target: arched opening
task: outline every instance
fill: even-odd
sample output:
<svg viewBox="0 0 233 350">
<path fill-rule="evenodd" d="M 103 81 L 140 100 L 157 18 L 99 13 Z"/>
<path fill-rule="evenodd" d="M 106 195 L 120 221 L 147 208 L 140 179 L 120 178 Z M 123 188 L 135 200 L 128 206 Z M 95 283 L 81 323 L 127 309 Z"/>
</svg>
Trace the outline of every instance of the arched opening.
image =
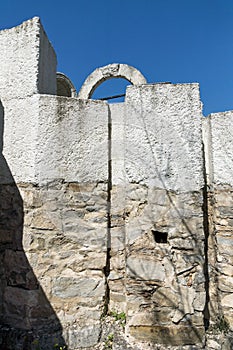
<svg viewBox="0 0 233 350">
<path fill-rule="evenodd" d="M 91 97 L 93 99 L 100 100 L 104 100 L 108 102 L 109 103 L 115 103 L 124 102 L 127 85 L 128 86 L 132 84 L 129 81 L 124 78 L 111 78 L 107 80 L 106 80 L 97 87 L 93 93 Z"/>
<path fill-rule="evenodd" d="M 95 90 L 104 82 L 110 79 L 115 78 L 122 78 L 134 85 L 146 84 L 147 82 L 144 76 L 135 68 L 126 64 L 121 64 L 115 63 L 102 67 L 98 68 L 89 75 L 82 86 L 78 94 L 78 98 L 83 99 L 91 99 Z"/>
<path fill-rule="evenodd" d="M 74 86 L 70 79 L 64 74 L 62 73 L 57 73 L 56 79 L 57 83 L 57 94 L 58 96 L 71 97 L 76 97 L 77 94 Z"/>
</svg>

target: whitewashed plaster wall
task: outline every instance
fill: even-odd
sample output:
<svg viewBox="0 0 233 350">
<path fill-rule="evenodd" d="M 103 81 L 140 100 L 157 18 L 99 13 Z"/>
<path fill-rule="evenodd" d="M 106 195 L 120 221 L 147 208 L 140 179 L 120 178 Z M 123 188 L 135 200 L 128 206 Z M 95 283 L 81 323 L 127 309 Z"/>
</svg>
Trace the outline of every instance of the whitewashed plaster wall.
<svg viewBox="0 0 233 350">
<path fill-rule="evenodd" d="M 56 55 L 46 35 L 38 17 L 34 17 L 33 19 L 29 20 L 14 28 L 0 31 L 0 49 L 1 53 L 0 62 L 1 71 L 0 86 L 0 94 L 3 104 L 5 100 L 25 97 L 37 93 L 56 94 Z"/>
<path fill-rule="evenodd" d="M 108 180 L 108 106 L 106 102 L 87 100 L 80 100 L 73 98 L 57 97 L 41 95 L 39 98 L 40 107 L 37 138 L 35 175 L 37 183 L 43 183 L 51 181 L 55 179 L 62 179 L 67 182 L 102 182 Z"/>
<path fill-rule="evenodd" d="M 203 185 L 203 164 L 201 130 L 202 114 L 202 105 L 200 99 L 198 84 L 150 84 L 138 86 L 128 86 L 126 96 L 125 125 L 125 165 L 126 175 L 129 182 L 136 182 L 143 183 L 150 186 L 155 186 L 171 190 L 186 191 L 200 189 Z"/>
<path fill-rule="evenodd" d="M 53 96 L 56 92 L 56 56 L 37 17 L 13 29 L 0 32 L 0 40 L 2 73 L 0 79 L 0 138 L 4 133 L 3 150 L 0 160 L 1 171 L 0 183 L 13 182 L 12 176 L 25 195 L 40 191 L 40 187 L 46 190 L 41 193 L 43 205 L 37 202 L 38 208 L 33 203 L 29 205 L 28 215 L 33 212 L 33 220 L 24 220 L 28 223 L 26 238 L 33 237 L 27 249 L 34 254 L 34 242 L 41 229 L 43 238 L 50 239 L 50 234 L 45 235 L 44 230 L 53 231 L 54 237 L 64 235 L 75 237 L 82 248 L 84 239 L 89 236 L 87 247 L 90 251 L 90 259 L 81 259 L 80 267 L 94 262 L 92 255 L 98 246 L 102 253 L 102 260 L 98 257 L 101 285 L 100 299 L 103 307 L 104 286 L 108 280 L 113 305 L 127 304 L 132 306 L 137 298 L 137 288 L 134 283 L 135 275 L 142 279 L 166 282 L 165 288 L 170 288 L 170 281 L 176 277 L 170 271 L 165 280 L 164 267 L 158 260 L 158 253 L 164 251 L 153 240 L 153 231 L 168 232 L 167 257 L 172 258 L 169 249 L 179 249 L 180 257 L 173 261 L 174 266 L 181 264 L 183 269 L 182 249 L 194 250 L 195 259 L 201 257 L 197 265 L 202 286 L 190 293 L 190 286 L 184 285 L 185 295 L 201 300 L 201 307 L 197 308 L 202 325 L 205 298 L 203 266 L 204 246 L 203 207 L 204 165 L 202 142 L 202 121 L 204 126 L 204 135 L 208 173 L 214 182 L 232 185 L 232 112 L 214 114 L 208 119 L 203 119 L 198 84 L 144 84 L 127 87 L 126 103 L 109 106 L 106 102 Z M 47 200 L 49 196 L 57 207 L 57 193 L 53 186 L 51 191 L 47 191 L 44 185 L 58 180 L 64 191 L 59 193 L 65 229 L 51 207 L 48 211 Z M 104 273 L 106 249 L 111 247 L 110 275 Z M 135 321 L 134 315 L 140 319 L 137 306 L 129 309 L 128 315 L 132 326 Z M 83 209 L 82 215 L 71 208 L 76 197 Z M 84 193 L 82 200 L 74 194 L 79 185 L 71 182 L 79 182 Z M 88 236 L 80 235 L 80 227 L 88 228 Z M 65 273 L 59 263 L 55 274 Z M 92 207 L 93 189 L 97 192 L 94 196 L 98 200 Z M 78 249 L 74 249 L 72 259 L 76 262 Z M 179 210 L 174 210 L 171 200 L 171 196 Z M 93 238 L 99 245 L 89 246 Z M 145 250 L 145 243 L 149 236 L 151 240 Z M 191 302 L 187 297 L 187 308 L 190 309 Z M 50 215 L 51 223 L 43 219 Z M 79 269 L 75 274 L 82 279 Z M 186 238 L 180 243 L 182 234 Z M 127 258 L 125 262 L 125 249 L 127 249 Z M 189 204 L 195 206 L 190 211 Z M 189 227 L 195 228 L 187 233 Z M 63 246 L 65 254 L 68 247 Z M 100 216 L 96 222 L 96 213 Z M 189 224 L 183 225 L 184 220 Z M 62 291 L 59 285 L 57 290 Z M 52 244 L 53 249 L 58 249 Z"/>
<path fill-rule="evenodd" d="M 207 172 L 209 176 L 209 182 L 217 184 L 224 184 L 228 185 L 233 186 L 233 178 L 232 174 L 233 164 L 233 111 L 226 112 L 212 113 L 204 122 L 203 130 L 204 132 L 204 140 L 206 152 L 205 153 Z"/>
<path fill-rule="evenodd" d="M 4 175 L 2 175 L 0 181 L 5 183 L 12 182 L 11 171 L 15 181 L 22 182 L 35 182 L 35 165 L 39 111 L 39 97 L 38 93 L 56 94 L 56 55 L 46 35 L 38 17 L 35 17 L 14 28 L 0 31 L 0 48 L 1 52 L 0 63 L 1 70 L 0 81 L 0 95 L 3 111 L 3 155 L 1 164 L 4 164 Z M 5 160 L 8 164 L 10 169 L 6 167 Z"/>
<path fill-rule="evenodd" d="M 7 117 L 4 122 L 4 147 L 3 152 L 16 182 L 28 182 L 40 184 L 60 179 L 67 181 L 90 181 L 105 181 L 108 177 L 108 105 L 104 102 L 90 100 L 84 101 L 62 97 L 35 94 L 31 97 L 14 101 L 14 105 L 10 104 L 6 104 L 5 113 Z"/>
<path fill-rule="evenodd" d="M 16 182 L 35 182 L 35 166 L 36 144 L 36 138 L 38 126 L 39 106 L 39 95 L 35 95 L 22 99 L 20 98 L 4 101 L 4 119 L 3 142 L 3 154 L 8 164 L 10 171 Z M 7 176 L 4 181 L 4 183 L 8 182 L 12 182 L 11 176 Z"/>
</svg>

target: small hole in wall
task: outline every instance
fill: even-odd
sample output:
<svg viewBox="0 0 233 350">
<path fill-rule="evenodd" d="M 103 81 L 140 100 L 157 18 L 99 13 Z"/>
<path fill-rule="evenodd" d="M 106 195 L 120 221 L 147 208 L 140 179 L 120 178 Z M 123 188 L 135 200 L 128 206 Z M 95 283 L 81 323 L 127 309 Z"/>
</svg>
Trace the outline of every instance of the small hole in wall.
<svg viewBox="0 0 233 350">
<path fill-rule="evenodd" d="M 165 244 L 163 243 L 168 243 L 168 233 L 166 232 L 161 232 L 153 230 L 152 229 L 152 234 L 156 243 L 160 243 Z"/>
</svg>

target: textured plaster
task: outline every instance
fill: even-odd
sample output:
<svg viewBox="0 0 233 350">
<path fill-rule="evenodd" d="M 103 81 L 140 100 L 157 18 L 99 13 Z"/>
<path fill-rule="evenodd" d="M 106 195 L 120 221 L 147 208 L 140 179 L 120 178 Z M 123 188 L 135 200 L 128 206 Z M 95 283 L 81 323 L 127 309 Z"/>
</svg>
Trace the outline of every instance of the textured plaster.
<svg viewBox="0 0 233 350">
<path fill-rule="evenodd" d="M 36 141 L 38 125 L 39 107 L 39 95 L 35 95 L 22 99 L 15 99 L 6 102 L 4 106 L 4 121 L 3 154 L 8 164 L 10 171 L 16 182 L 35 182 L 35 167 L 36 145 Z M 12 181 L 10 174 L 6 179 L 7 183 Z"/>
<path fill-rule="evenodd" d="M 141 86 L 131 86 L 127 88 L 126 98 L 125 123 L 125 170 L 129 182 L 139 182 L 151 186 L 181 191 L 198 190 L 203 186 L 203 167 L 201 130 L 202 108 L 199 95 L 199 88 L 198 84 L 150 84 Z"/>
<path fill-rule="evenodd" d="M 36 167 L 35 174 L 37 182 L 42 183 L 56 179 L 63 179 L 69 182 L 75 181 L 80 182 L 84 182 L 107 181 L 108 177 L 108 105 L 104 102 L 91 100 L 87 101 L 62 97 L 44 96 L 39 96 L 40 109 L 37 138 L 36 153 Z"/>
<path fill-rule="evenodd" d="M 227 184 L 233 186 L 233 178 L 232 174 L 233 164 L 233 110 L 228 112 L 216 113 L 209 115 L 209 136 L 211 144 L 208 154 L 210 170 L 212 181 L 217 184 Z"/>
<path fill-rule="evenodd" d="M 115 64 L 99 68 L 88 77 L 82 88 L 78 98 L 56 96 L 56 57 L 38 18 L 34 18 L 15 28 L 0 32 L 1 64 L 0 91 L 0 258 L 1 268 L 0 295 L 2 302 L 0 309 L 0 320 L 9 327 L 0 330 L 1 344 L 10 350 L 31 349 L 35 340 L 40 340 L 40 347 L 46 350 L 54 347 L 54 338 L 58 339 L 59 346 L 68 345 L 69 349 L 100 349 L 109 345 L 119 350 L 145 350 L 159 346 L 161 350 L 183 348 L 187 350 L 204 348 L 207 335 L 206 350 L 217 350 L 215 344 L 233 344 L 228 331 L 229 339 L 205 332 L 204 317 L 216 329 L 227 320 L 229 328 L 233 329 L 232 306 L 232 229 L 233 225 L 232 136 L 233 112 L 217 113 L 203 119 L 198 84 L 148 84 L 139 71 L 127 65 Z M 123 77 L 135 85 L 127 88 L 125 103 L 109 105 L 105 102 L 90 100 L 92 92 L 105 79 Z M 117 312 L 124 312 L 123 318 L 116 322 Z M 109 335 L 113 332 L 115 338 L 110 342 Z"/>
<path fill-rule="evenodd" d="M 1 52 L 0 63 L 1 70 L 0 89 L 0 94 L 3 104 L 5 100 L 17 98 L 23 98 L 31 95 L 37 93 L 56 94 L 56 56 L 54 50 L 49 42 L 38 17 L 36 17 L 28 21 L 24 22 L 20 25 L 11 29 L 0 31 L 0 48 Z"/>
<path fill-rule="evenodd" d="M 114 63 L 109 65 L 98 68 L 87 77 L 80 90 L 77 98 L 84 99 L 89 99 L 92 95 L 96 88 L 103 82 L 109 79 L 114 78 L 124 78 L 134 85 L 142 84 L 146 84 L 146 80 L 144 76 L 137 69 L 126 64 L 118 64 Z"/>
<path fill-rule="evenodd" d="M 14 100 L 14 103 L 6 104 L 4 123 L 4 147 L 3 152 L 16 182 L 44 183 L 59 179 L 63 179 L 66 181 L 88 182 L 97 181 L 107 181 L 108 175 L 108 107 L 105 102 L 95 101 L 83 101 L 61 97 L 37 94 L 24 99 Z"/>
</svg>

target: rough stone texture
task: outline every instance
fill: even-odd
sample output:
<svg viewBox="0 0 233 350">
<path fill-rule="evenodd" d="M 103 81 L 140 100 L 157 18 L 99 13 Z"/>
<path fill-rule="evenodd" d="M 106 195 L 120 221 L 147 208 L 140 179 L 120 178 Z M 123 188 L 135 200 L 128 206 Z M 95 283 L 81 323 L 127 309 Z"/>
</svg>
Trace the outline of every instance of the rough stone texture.
<svg viewBox="0 0 233 350">
<path fill-rule="evenodd" d="M 123 76 L 135 85 L 127 88 L 125 103 L 109 105 L 105 102 L 47 95 L 56 93 L 55 55 L 37 17 L 18 27 L 0 32 L 0 46 L 4 54 L 1 58 L 0 97 L 0 299 L 0 347 L 5 350 L 47 350 L 66 346 L 71 350 L 85 349 L 142 350 L 156 349 L 163 350 L 231 350 L 233 345 L 232 329 L 233 287 L 232 229 L 233 225 L 232 142 L 232 112 L 211 115 L 207 120 L 202 117 L 198 84 L 147 84 L 140 72 L 126 65 L 117 64 L 99 68 L 85 87 L 89 95 L 102 80 Z"/>
<path fill-rule="evenodd" d="M 1 69 L 0 90 L 0 96 L 3 107 L 4 119 L 4 127 L 7 131 L 4 135 L 4 155 L 10 168 L 16 182 L 23 181 L 28 182 L 35 182 L 35 160 L 36 148 L 37 126 L 39 122 L 39 96 L 36 96 L 37 93 L 56 94 L 56 55 L 48 39 L 40 22 L 39 18 L 36 17 L 14 28 L 6 30 L 0 31 L 0 47 L 1 51 L 0 64 Z M 3 171 L 0 176 L 1 183 L 12 182 L 12 177 L 8 170 L 3 157 L 1 157 L 0 164 Z M 12 152 L 12 145 L 14 145 L 14 152 Z M 28 131 L 27 135 L 24 130 Z"/>
<path fill-rule="evenodd" d="M 108 107 L 105 102 L 88 100 L 90 101 L 85 101 L 61 97 L 36 94 L 25 99 L 18 99 L 12 104 L 8 104 L 4 105 L 4 129 L 8 131 L 4 133 L 4 154 L 16 182 L 26 182 L 44 184 L 59 178 L 69 182 L 76 181 L 80 182 L 106 181 L 108 176 L 108 163 L 106 160 L 108 156 Z M 14 152 L 12 152 L 12 143 L 14 146 Z M 7 180 L 11 183 L 11 177 Z M 24 133 L 26 129 L 29 133 Z M 23 168 L 20 164 L 24 164 Z"/>
<path fill-rule="evenodd" d="M 209 141 L 211 145 L 208 155 L 209 156 L 205 157 L 210 159 L 210 168 L 209 172 L 212 173 L 211 181 L 216 184 L 227 184 L 233 187 L 233 179 L 232 175 L 233 161 L 232 147 L 233 125 L 233 111 L 228 112 L 218 113 L 211 114 L 208 118 L 209 126 Z"/>
<path fill-rule="evenodd" d="M 0 201 L 1 271 L 1 290 L 3 303 L 1 313 L 1 319 L 4 324 L 27 331 L 31 333 L 31 343 L 38 338 L 41 347 L 46 346 L 46 341 L 51 345 L 55 338 L 51 335 L 60 329 L 59 340 L 60 345 L 65 344 L 69 345 L 69 349 L 76 349 L 80 347 L 91 347 L 97 343 L 101 330 L 100 319 L 105 307 L 106 280 L 103 271 L 106 264 L 107 237 L 106 212 L 107 208 L 106 191 L 106 185 L 102 183 L 81 185 L 74 183 L 65 184 L 57 183 L 41 188 L 28 184 L 18 184 L 19 192 L 15 185 L 1 185 Z M 93 204 L 98 211 L 93 211 Z"/>
<path fill-rule="evenodd" d="M 7 349 L 22 349 L 23 347 L 21 340 L 29 343 L 33 341 L 42 334 L 47 335 L 49 345 L 52 341 L 55 333 L 61 344 L 65 344 L 62 334 L 62 330 L 60 322 L 45 294 L 39 283 L 37 278 L 23 248 L 22 242 L 23 228 L 23 201 L 15 184 L 10 185 L 0 185 L 0 232 L 1 242 L 0 246 L 1 272 L 1 313 L 0 315 L 1 325 L 6 325 L 6 328 L 1 330 L 1 338 L 2 348 Z M 15 339 L 19 339 L 18 343 Z M 18 347 L 20 343 L 22 347 Z"/>
<path fill-rule="evenodd" d="M 108 105 L 104 102 L 90 100 L 86 101 L 75 99 L 69 99 L 64 97 L 40 96 L 40 114 L 36 148 L 39 152 L 36 152 L 36 182 L 43 183 L 57 179 L 63 179 L 68 182 L 72 182 L 76 181 L 82 183 L 108 181 L 108 113 Z"/>
<path fill-rule="evenodd" d="M 212 226 L 212 234 L 209 240 L 209 265 L 210 287 L 210 306 L 211 324 L 224 329 L 225 330 L 229 328 L 233 329 L 233 319 L 232 315 L 233 299 L 232 283 L 233 273 L 233 252 L 232 254 L 233 240 L 232 234 L 233 230 L 233 207 L 232 203 L 233 193 L 233 188 L 228 185 L 215 185 L 212 190 L 211 196 L 212 206 L 211 204 Z"/>
<path fill-rule="evenodd" d="M 126 298 L 128 322 L 128 331 L 138 339 L 176 345 L 203 343 L 204 339 L 203 315 L 206 299 L 204 270 L 204 234 L 202 205 L 203 167 L 201 129 L 201 120 L 202 116 L 198 85 L 194 84 L 175 85 L 167 84 L 155 84 L 136 87 L 132 86 L 127 89 L 125 119 L 125 160 L 126 182 L 130 183 L 126 188 L 126 227 Z M 186 334 L 189 326 L 189 335 Z"/>
<path fill-rule="evenodd" d="M 112 185 L 119 185 L 118 188 L 121 186 L 125 187 L 125 168 L 124 164 L 125 156 L 125 130 L 124 126 L 125 112 L 125 103 L 116 103 L 114 104 L 109 104 L 109 111 L 111 130 L 111 146 L 110 150 L 111 154 L 109 154 L 111 161 Z M 119 203 L 119 198 L 117 202 Z M 125 196 L 125 193 L 122 195 Z"/>
<path fill-rule="evenodd" d="M 202 191 L 196 192 L 179 194 L 162 189 L 153 188 L 132 184 L 128 192 L 126 227 L 126 273 L 127 309 L 129 332 L 139 339 L 146 339 L 160 343 L 171 343 L 175 345 L 203 343 L 204 330 L 203 325 L 203 314 L 206 300 L 205 285 L 205 278 L 203 273 L 204 261 L 204 238 L 202 210 L 201 205 L 203 200 Z M 134 194 L 144 189 L 144 197 L 136 198 Z M 187 338 L 187 327 L 190 327 Z M 183 336 L 179 337 L 181 332 Z"/>
<path fill-rule="evenodd" d="M 12 183 L 12 175 L 15 182 L 35 182 L 35 162 L 36 148 L 37 130 L 39 111 L 39 95 L 34 95 L 23 99 L 19 98 L 8 101 L 3 105 L 4 111 L 4 138 L 3 142 L 4 144 L 3 155 L 5 156 L 1 160 L 1 166 L 3 162 L 4 169 L 5 168 L 9 167 L 10 171 L 5 170 L 1 177 L 2 183 Z M 4 158 L 7 160 L 7 167 L 4 164 Z M 12 153 L 12 144 L 14 150 Z M 28 133 L 25 132 L 26 129 Z"/>
<path fill-rule="evenodd" d="M 229 328 L 233 329 L 233 319 L 232 315 L 233 299 L 232 285 L 233 269 L 233 257 L 232 252 L 233 240 L 232 236 L 233 230 L 233 188 L 232 173 L 233 163 L 232 156 L 233 114 L 231 110 L 228 112 L 211 114 L 205 123 L 204 128 L 204 138 L 207 180 L 209 187 L 209 207 L 210 231 L 208 251 L 210 287 L 209 291 L 210 295 L 210 301 L 209 305 L 210 313 L 210 321 L 213 326 L 226 329 Z"/>
<path fill-rule="evenodd" d="M 1 69 L 0 90 L 0 94 L 2 101 L 9 100 L 19 98 L 24 98 L 36 93 L 56 94 L 56 56 L 54 50 L 49 42 L 38 17 L 34 17 L 33 19 L 25 22 L 18 26 L 11 29 L 0 31 L 0 48 L 1 54 L 0 63 Z"/>
<path fill-rule="evenodd" d="M 192 191 L 199 190 L 203 185 L 203 166 L 201 130 L 201 124 L 202 112 L 198 84 L 150 84 L 142 86 L 131 86 L 127 88 L 126 99 L 125 134 L 126 145 L 125 156 L 125 167 L 127 180 L 130 182 L 142 183 L 147 185 L 177 191 Z"/>
<path fill-rule="evenodd" d="M 83 99 L 89 99 L 92 95 L 96 88 L 103 82 L 109 79 L 114 78 L 124 78 L 134 85 L 146 84 L 147 82 L 145 78 L 140 71 L 133 67 L 126 64 L 121 64 L 115 63 L 109 65 L 98 68 L 93 72 L 89 75 L 83 84 L 78 94 L 78 98 Z"/>
</svg>

